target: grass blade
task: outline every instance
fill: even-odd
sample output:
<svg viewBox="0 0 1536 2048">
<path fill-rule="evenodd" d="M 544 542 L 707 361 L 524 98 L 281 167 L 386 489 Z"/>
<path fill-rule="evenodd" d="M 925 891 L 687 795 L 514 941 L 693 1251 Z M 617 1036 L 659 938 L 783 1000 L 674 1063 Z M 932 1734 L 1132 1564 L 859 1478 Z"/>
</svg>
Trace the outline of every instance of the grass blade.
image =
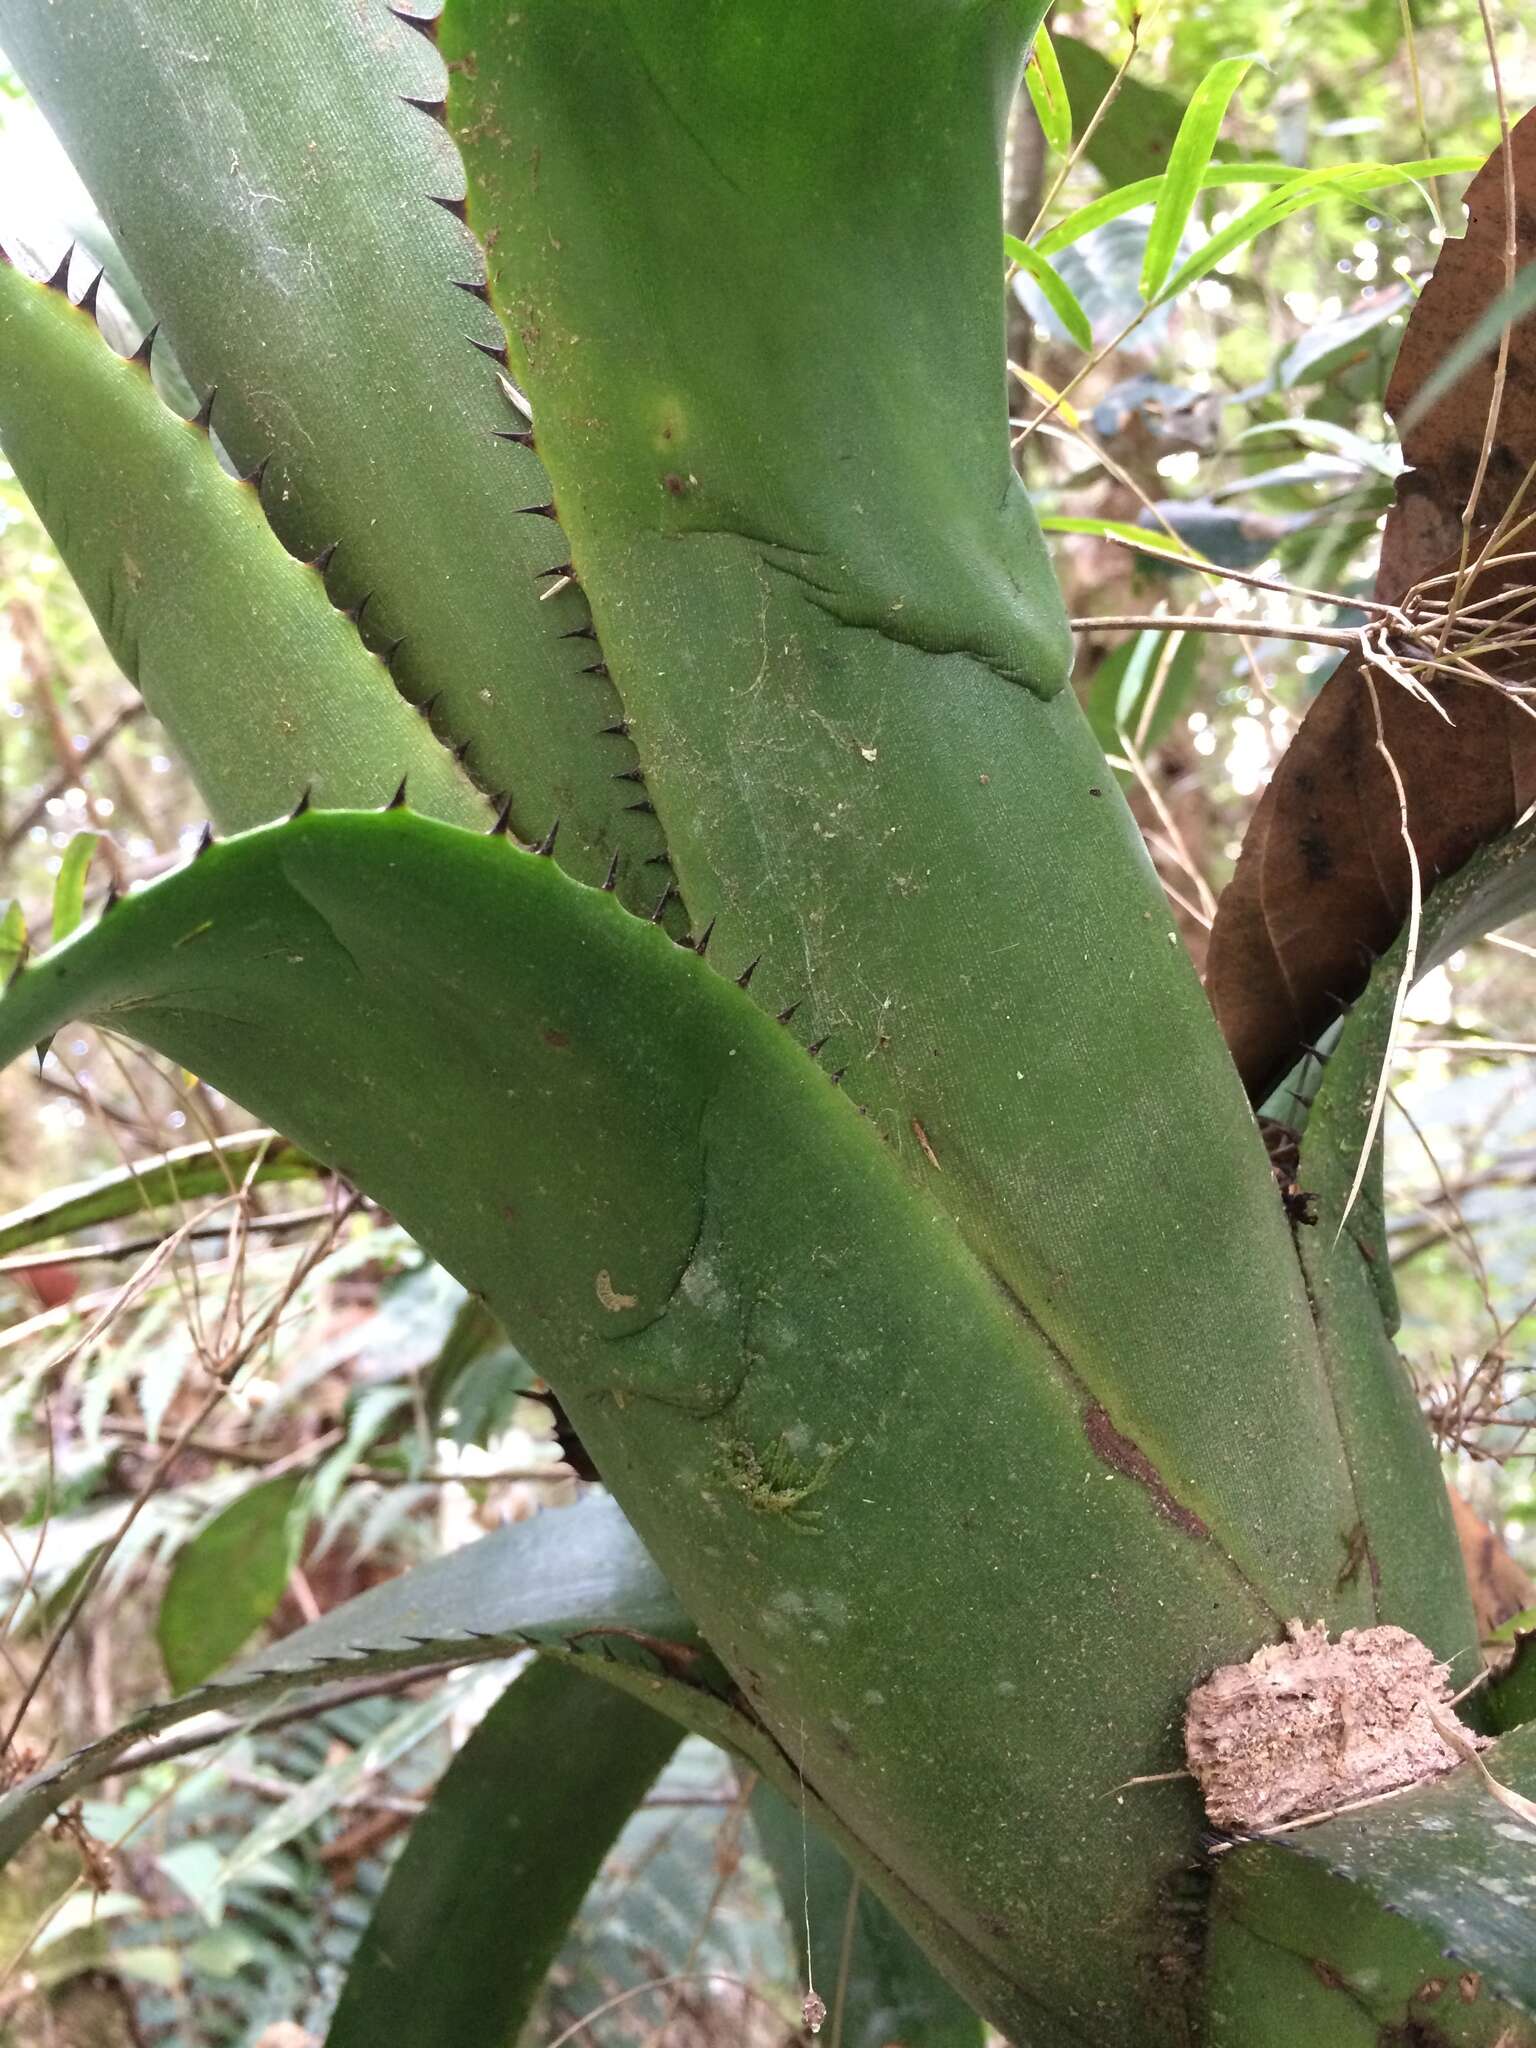
<svg viewBox="0 0 1536 2048">
<path fill-rule="evenodd" d="M 1086 352 L 1092 350 L 1093 338 L 1091 324 L 1078 298 L 1047 258 L 1017 237 L 1005 235 L 1004 239 L 1008 257 L 1036 283 L 1051 309 L 1075 344 Z"/>
<path fill-rule="evenodd" d="M 1025 82 L 1041 128 L 1052 151 L 1064 157 L 1070 153 L 1072 142 L 1072 109 L 1056 53 L 1046 25 L 1042 24 L 1037 33 L 1025 73 Z"/>
<path fill-rule="evenodd" d="M 1195 91 L 1182 121 L 1162 183 L 1146 245 L 1141 280 L 1142 295 L 1150 300 L 1156 297 L 1175 260 L 1228 106 L 1253 60 L 1250 56 L 1223 59 L 1212 67 Z"/>
</svg>

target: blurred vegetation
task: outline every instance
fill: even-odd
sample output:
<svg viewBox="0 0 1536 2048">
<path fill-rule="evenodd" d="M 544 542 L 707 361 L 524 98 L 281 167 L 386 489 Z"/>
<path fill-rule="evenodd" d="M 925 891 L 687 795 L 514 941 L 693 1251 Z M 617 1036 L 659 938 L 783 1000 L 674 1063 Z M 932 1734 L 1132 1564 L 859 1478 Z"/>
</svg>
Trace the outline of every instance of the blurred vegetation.
<svg viewBox="0 0 1536 2048">
<path fill-rule="evenodd" d="M 1123 7 L 1058 8 L 1050 25 L 1077 137 L 1111 96 L 1070 165 L 1022 93 L 1012 129 L 1008 230 L 1046 249 L 1092 332 L 1088 352 L 1027 269 L 1013 276 L 1009 336 L 1018 457 L 1048 524 L 1079 637 L 1078 686 L 1119 769 L 1196 960 L 1255 794 L 1336 656 L 1287 632 L 1336 622 L 1368 582 L 1398 454 L 1382 401 L 1401 323 L 1444 235 L 1460 232 L 1463 174 L 1327 190 L 1147 316 L 1138 290 L 1152 208 L 1138 205 L 1052 252 L 1050 231 L 1103 192 L 1161 172 L 1190 93 L 1224 59 L 1254 56 L 1222 126 L 1219 161 L 1312 167 L 1486 154 L 1499 140 L 1482 15 L 1474 1 L 1168 0 L 1133 25 Z M 325 1180 L 232 1178 L 221 1194 L 21 1241 L 0 1260 L 0 1590 L 8 1722 L 34 1683 L 10 1771 L 106 1732 L 175 1672 L 178 1615 L 239 1564 L 237 1638 L 289 1630 L 405 1565 L 577 1491 L 528 1368 L 391 1222 Z M 124 1774 L 32 1850 L 0 1913 L 0 2041 L 172 2041 L 296 2048 L 321 2039 L 350 1953 L 404 1830 L 497 1684 L 497 1666 L 422 1695 L 387 1692 Z M 1390 1235 L 1408 1355 L 1451 1471 L 1527 1563 L 1536 1566 L 1536 1296 L 1533 927 L 1469 949 L 1417 990 L 1389 1128 Z M 94 831 L 87 905 L 184 857 L 203 822 L 184 773 L 113 662 L 15 482 L 0 467 L 0 833 L 7 894 L 42 934 L 70 843 Z M 738 1788 L 717 1752 L 690 1742 L 617 1845 L 553 1979 L 533 2038 L 551 2041 L 607 2001 L 670 1972 L 716 1979 L 615 2004 L 582 2038 L 677 2043 L 788 2039 L 800 2002 L 793 1948 Z M 244 1113 L 196 1080 L 83 1030 L 0 1082 L 0 1226 L 53 1191 L 246 1126 Z M 85 198 L 0 66 L 0 234 L 50 269 L 74 238 L 77 293 L 100 254 L 123 291 L 119 345 L 132 346 L 144 317 Z M 1536 29 L 1509 9 L 1493 22 L 1511 112 L 1536 102 Z M 1260 191 L 1235 183 L 1204 192 L 1179 255 L 1230 227 Z M 1241 635 L 1091 625 L 1092 620 L 1221 612 Z M 1293 588 L 1227 582 L 1148 552 L 1170 535 L 1209 563 Z"/>
</svg>

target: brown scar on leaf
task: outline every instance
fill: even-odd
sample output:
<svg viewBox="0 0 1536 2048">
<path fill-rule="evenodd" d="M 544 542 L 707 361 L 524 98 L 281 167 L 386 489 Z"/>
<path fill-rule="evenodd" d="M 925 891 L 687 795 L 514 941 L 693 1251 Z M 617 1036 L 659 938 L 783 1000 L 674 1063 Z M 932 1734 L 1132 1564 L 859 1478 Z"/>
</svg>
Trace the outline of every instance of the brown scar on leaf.
<svg viewBox="0 0 1536 2048">
<path fill-rule="evenodd" d="M 595 1277 L 595 1290 L 599 1301 L 605 1310 L 616 1313 L 635 1308 L 639 1302 L 639 1296 L 622 1293 L 616 1290 L 607 1269 L 601 1269 Z"/>
<path fill-rule="evenodd" d="M 1114 1425 L 1106 1409 L 1099 1402 L 1091 1402 L 1084 1412 L 1084 1429 L 1091 1447 L 1102 1462 L 1147 1489 L 1160 1516 L 1187 1534 L 1208 1539 L 1211 1532 L 1198 1515 L 1176 1499 L 1146 1453 Z"/>
<path fill-rule="evenodd" d="M 1336 1580 L 1336 1590 L 1341 1591 L 1358 1579 L 1362 1566 L 1367 1566 L 1373 1588 L 1380 1587 L 1380 1567 L 1371 1548 L 1369 1534 L 1362 1518 L 1341 1539 L 1347 1556 Z"/>
<path fill-rule="evenodd" d="M 697 1648 L 620 1625 L 590 1627 L 577 1631 L 565 1639 L 568 1648 L 590 1638 L 618 1638 L 631 1642 L 648 1651 L 670 1676 L 686 1683 L 690 1680 L 700 1654 Z"/>
<path fill-rule="evenodd" d="M 926 1159 L 937 1172 L 943 1170 L 922 1123 L 914 1117 L 911 1122 L 911 1128 Z"/>
</svg>

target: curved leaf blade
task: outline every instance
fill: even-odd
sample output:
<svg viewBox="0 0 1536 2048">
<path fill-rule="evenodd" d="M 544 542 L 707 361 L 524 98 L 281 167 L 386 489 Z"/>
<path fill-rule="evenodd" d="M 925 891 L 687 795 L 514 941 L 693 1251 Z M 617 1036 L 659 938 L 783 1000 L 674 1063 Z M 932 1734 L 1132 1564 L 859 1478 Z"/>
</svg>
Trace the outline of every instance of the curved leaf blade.
<svg viewBox="0 0 1536 2048">
<path fill-rule="evenodd" d="M 227 1662 L 274 1611 L 287 1585 L 302 1541 L 304 1476 L 295 1472 L 252 1485 L 218 1513 L 178 1551 L 160 1606 L 155 1632 L 169 1680 L 177 1692 L 195 1688 Z"/>
<path fill-rule="evenodd" d="M 1331 1522 L 1313 1575 L 1300 1579 L 1290 1520 L 1284 1559 L 1268 1559 L 1252 1515 L 1161 1471 L 1149 1450 L 962 1240 L 944 1206 L 909 1182 L 858 1108 L 713 964 L 534 855 L 413 816 L 317 813 L 215 848 L 25 972 L 0 1004 L 0 1042 L 26 1047 L 51 1016 L 80 1009 L 131 1030 L 285 1125 L 379 1199 L 493 1311 L 555 1386 L 585 1442 L 768 1734 L 758 1736 L 716 1696 L 683 1687 L 750 1756 L 791 1757 L 817 1811 L 976 2007 L 1039 2030 L 1078 1998 L 1133 1999 L 1134 1961 L 1103 1934 L 1108 1898 L 1128 1930 L 1160 1911 L 1150 1880 L 1194 1815 L 1177 1789 L 1122 1809 L 1103 1795 L 1127 1776 L 1163 1769 L 1190 1673 L 1247 1652 L 1289 1613 L 1319 1608 L 1339 1623 L 1371 1613 L 1371 1591 L 1340 1579 Z M 1113 1721 L 1083 1721 L 1082 1688 L 1130 1613 L 1157 1614 L 1156 1634 L 1129 1661 Z M 924 1557 L 907 1642 L 934 1680 L 890 1692 L 892 1557 Z M 1453 1549 L 1454 1587 L 1406 1578 L 1393 1607 L 1449 1649 L 1460 1645 L 1465 1592 Z M 1029 1743 L 997 1743 L 998 1700 L 1027 1700 Z M 1299 1484 L 1314 1485 L 1328 1435 L 1308 1431 Z M 1269 1458 L 1263 1496 L 1270 1527 L 1286 1466 Z M 959 1494 L 990 1502 L 973 1527 L 952 1511 Z M 955 1413 L 986 1415 L 987 1430 L 956 1432 Z M 1017 1828 L 1021 1800 L 1041 1817 L 1038 1829 Z"/>
<path fill-rule="evenodd" d="M 606 1853 L 680 1740 L 680 1728 L 646 1706 L 559 1663 L 539 1660 L 509 1685 L 459 1752 L 409 1836 L 357 1950 L 326 2038 L 326 2048 L 369 2048 L 386 2039 L 395 2048 L 501 2048 L 518 2038 L 548 1971 Z"/>
<path fill-rule="evenodd" d="M 62 1189 L 51 1190 L 21 1208 L 0 1217 L 0 1257 L 160 1206 L 234 1192 L 240 1185 L 317 1178 L 326 1170 L 272 1130 L 258 1129 L 210 1142 L 198 1142 L 119 1168 Z"/>
<path fill-rule="evenodd" d="M 613 851 L 625 855 L 621 886 L 654 896 L 660 829 L 613 777 L 634 760 L 622 740 L 602 734 L 622 713 L 588 640 L 587 607 L 570 584 L 543 601 L 570 548 L 548 516 L 549 482 L 532 450 L 496 436 L 528 429 L 497 383 L 502 332 L 469 292 L 481 275 L 480 251 L 435 197 L 456 207 L 463 173 L 431 117 L 443 94 L 443 69 L 425 38 L 380 0 L 344 6 L 255 4 L 246 0 L 124 0 L 83 28 L 70 9 L 24 0 L 6 15 L 6 53 L 72 156 L 198 391 L 218 387 L 217 431 L 243 471 L 268 461 L 265 495 L 283 542 L 304 558 L 340 543 L 329 581 L 340 604 L 367 603 L 370 644 L 399 645 L 393 669 L 409 702 L 431 705 L 431 728 L 484 792 L 513 796 L 513 825 L 531 842 L 561 820 L 561 858 L 587 880 L 600 881 Z M 243 808 L 193 760 L 208 801 L 233 827 L 288 808 L 304 782 Z M 308 743 L 306 775 L 333 772 L 320 734 Z M 353 785 L 351 802 L 384 802 L 395 783 L 377 787 Z"/>
<path fill-rule="evenodd" d="M 375 1675 L 497 1659 L 537 1645 L 561 1645 L 585 1631 L 595 1646 L 611 1636 L 622 1652 L 626 1631 L 664 1640 L 690 1636 L 691 1625 L 667 1583 L 615 1504 L 596 1494 L 572 1508 L 541 1513 L 375 1587 L 193 1691 L 139 1711 L 111 1734 L 0 1796 L 0 1863 L 8 1859 L 62 1803 L 110 1773 L 113 1763 L 140 1742 L 204 1714 L 249 1714 L 290 1694 Z M 648 1688 L 662 1683 L 645 1672 Z"/>
<path fill-rule="evenodd" d="M 1157 296 L 1175 260 L 1231 100 L 1255 59 L 1248 56 L 1222 59 L 1212 66 L 1191 96 L 1179 126 L 1149 228 L 1140 281 L 1142 296 L 1149 301 Z"/>
<path fill-rule="evenodd" d="M 469 826 L 488 818 L 487 806 L 329 597 L 318 570 L 291 557 L 267 522 L 260 485 L 232 480 L 218 462 L 205 428 L 182 420 L 159 399 L 145 360 L 119 358 L 105 343 L 90 312 L 12 266 L 0 253 L 0 444 L 72 573 L 112 652 L 174 740 L 218 823 L 237 828 L 288 810 L 308 787 L 318 805 L 384 804 L 404 778 L 419 808 Z"/>
<path fill-rule="evenodd" d="M 1092 328 L 1081 303 L 1057 270 L 1038 250 L 1014 236 L 1005 234 L 1004 241 L 1007 254 L 1039 287 L 1047 302 L 1073 341 L 1084 351 L 1092 350 L 1093 342 Z"/>
</svg>

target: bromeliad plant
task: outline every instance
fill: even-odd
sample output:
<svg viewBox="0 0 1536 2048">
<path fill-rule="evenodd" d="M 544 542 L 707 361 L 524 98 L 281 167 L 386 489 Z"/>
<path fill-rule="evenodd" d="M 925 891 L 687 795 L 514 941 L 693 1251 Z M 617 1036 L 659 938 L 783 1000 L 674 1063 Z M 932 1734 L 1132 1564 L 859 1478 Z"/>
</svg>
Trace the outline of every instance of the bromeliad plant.
<svg viewBox="0 0 1536 2048">
<path fill-rule="evenodd" d="M 438 22 L 312 0 L 125 0 L 109 10 L 24 3 L 6 21 L 7 50 L 68 144 L 164 328 L 129 361 L 103 347 L 87 298 L 0 267 L 0 437 L 123 664 L 184 753 L 224 839 L 16 975 L 0 1009 L 7 1055 L 85 1015 L 203 1074 L 386 1205 L 492 1311 L 550 1382 L 623 1512 L 545 1518 L 477 1561 L 365 1599 L 237 1676 L 123 1732 L 357 1667 L 545 1646 L 402 1869 L 416 1872 L 366 1945 L 331 2039 L 468 2040 L 451 2002 L 503 1926 L 477 1815 L 524 1740 L 584 1733 L 610 1834 L 667 1751 L 656 1710 L 732 1748 L 810 1817 L 973 2007 L 1024 2043 L 1528 2040 L 1536 1985 L 1511 1925 L 1536 1888 L 1536 1840 L 1468 1768 L 1388 1811 L 1210 1860 L 1199 1796 L 1179 1773 L 1184 1702 L 1199 1679 L 1307 1622 L 1401 1625 L 1470 1678 L 1476 1638 L 1437 1465 L 1388 1335 L 1370 1193 L 1350 1207 L 1401 966 L 1390 956 L 1350 1020 L 1306 1130 L 1301 1169 L 1317 1222 L 1287 1215 L 1246 1096 L 1117 788 L 1070 689 L 1066 618 L 1008 443 L 1000 346 L 999 136 L 1039 10 L 1032 0 L 733 0 L 450 0 Z M 1437 890 L 1412 936 L 1420 967 L 1520 901 L 1531 832 L 1521 827 Z M 506 2038 L 603 1844 L 578 1838 L 547 1913 L 518 1905 L 519 1966 L 486 1991 Z M 45 1772 L 0 1808 L 9 1846 L 82 1781 L 79 1764 Z M 165 344 L 205 402 L 189 424 L 154 389 Z M 1451 1947 L 1466 1959 L 1462 1990 L 1417 2026 Z M 912 2039 L 979 2038 L 941 1998 Z M 1536 1753 L 1515 1734 L 1495 1762 L 1517 1784 Z M 455 1856 L 480 1920 L 442 1904 Z"/>
</svg>

